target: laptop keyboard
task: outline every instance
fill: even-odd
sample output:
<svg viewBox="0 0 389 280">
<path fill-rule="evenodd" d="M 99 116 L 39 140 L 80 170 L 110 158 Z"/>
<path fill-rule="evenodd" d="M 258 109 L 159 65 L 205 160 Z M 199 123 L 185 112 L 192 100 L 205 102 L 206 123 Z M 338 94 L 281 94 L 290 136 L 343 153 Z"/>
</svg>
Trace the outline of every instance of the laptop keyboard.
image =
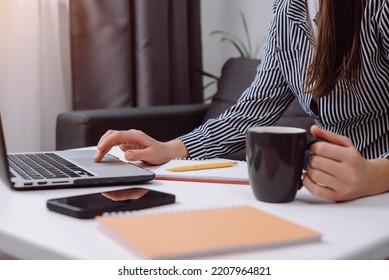
<svg viewBox="0 0 389 280">
<path fill-rule="evenodd" d="M 87 176 L 93 177 L 94 175 L 82 168 L 74 164 L 55 153 L 36 153 L 34 154 L 16 154 L 8 155 L 8 160 L 10 167 L 26 180 L 39 179 L 75 178 Z"/>
</svg>

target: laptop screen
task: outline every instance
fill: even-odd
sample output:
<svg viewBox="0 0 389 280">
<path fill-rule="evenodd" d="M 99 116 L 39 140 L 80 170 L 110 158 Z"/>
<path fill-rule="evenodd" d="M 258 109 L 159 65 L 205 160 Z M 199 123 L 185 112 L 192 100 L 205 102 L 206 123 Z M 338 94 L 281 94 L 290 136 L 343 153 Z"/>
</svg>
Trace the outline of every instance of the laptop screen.
<svg viewBox="0 0 389 280">
<path fill-rule="evenodd" d="M 8 186 L 11 186 L 11 183 L 9 173 L 9 168 L 8 164 L 6 147 L 5 140 L 1 118 L 1 115 L 0 118 L 0 180 L 5 184 Z"/>
</svg>

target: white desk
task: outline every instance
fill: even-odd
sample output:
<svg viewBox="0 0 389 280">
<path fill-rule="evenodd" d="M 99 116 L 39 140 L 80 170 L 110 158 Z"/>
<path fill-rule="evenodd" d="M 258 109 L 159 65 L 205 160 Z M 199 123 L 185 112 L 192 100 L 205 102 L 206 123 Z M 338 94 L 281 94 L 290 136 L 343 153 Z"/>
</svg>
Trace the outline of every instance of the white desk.
<svg viewBox="0 0 389 280">
<path fill-rule="evenodd" d="M 176 194 L 177 204 L 165 206 L 162 208 L 189 209 L 216 206 L 250 205 L 312 228 L 322 233 L 322 240 L 318 242 L 214 256 L 206 256 L 205 259 L 380 259 L 389 257 L 389 193 L 345 203 L 331 203 L 315 198 L 305 190 L 301 190 L 294 202 L 285 204 L 270 204 L 256 201 L 249 186 L 165 181 L 155 181 L 141 186 Z M 96 192 L 115 188 L 70 189 L 62 190 L 15 192 L 0 184 L 0 251 L 22 259 L 135 259 L 135 255 L 96 229 L 96 222 L 92 220 L 80 220 L 49 211 L 46 207 L 46 200 L 51 198 Z"/>
</svg>

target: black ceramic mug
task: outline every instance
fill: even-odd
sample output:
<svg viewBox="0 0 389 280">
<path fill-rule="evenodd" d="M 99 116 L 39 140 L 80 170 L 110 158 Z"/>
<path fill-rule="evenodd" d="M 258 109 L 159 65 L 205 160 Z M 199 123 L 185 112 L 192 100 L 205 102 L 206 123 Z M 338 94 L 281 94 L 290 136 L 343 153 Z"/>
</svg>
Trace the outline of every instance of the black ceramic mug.
<svg viewBox="0 0 389 280">
<path fill-rule="evenodd" d="M 310 145 L 316 141 L 307 141 L 307 133 L 305 129 L 289 127 L 280 127 L 272 126 L 270 127 L 253 127 L 248 129 L 246 140 L 246 153 L 249 177 L 251 187 L 256 198 L 260 201 L 275 203 L 283 203 L 293 201 L 299 188 L 301 187 L 301 180 L 304 164 L 307 161 L 306 152 Z"/>
</svg>

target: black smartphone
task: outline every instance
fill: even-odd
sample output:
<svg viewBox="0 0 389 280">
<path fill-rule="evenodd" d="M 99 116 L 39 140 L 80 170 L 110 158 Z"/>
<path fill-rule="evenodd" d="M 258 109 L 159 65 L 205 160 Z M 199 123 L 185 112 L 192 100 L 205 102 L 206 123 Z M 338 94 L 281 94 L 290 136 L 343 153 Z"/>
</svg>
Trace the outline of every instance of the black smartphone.
<svg viewBox="0 0 389 280">
<path fill-rule="evenodd" d="M 136 210 L 148 208 L 173 203 L 175 202 L 175 195 L 158 191 L 141 188 L 131 188 L 127 189 L 107 192 L 89 194 L 76 196 L 51 199 L 47 201 L 47 208 L 52 211 L 82 219 L 90 219 L 107 212 L 114 212 Z"/>
</svg>

